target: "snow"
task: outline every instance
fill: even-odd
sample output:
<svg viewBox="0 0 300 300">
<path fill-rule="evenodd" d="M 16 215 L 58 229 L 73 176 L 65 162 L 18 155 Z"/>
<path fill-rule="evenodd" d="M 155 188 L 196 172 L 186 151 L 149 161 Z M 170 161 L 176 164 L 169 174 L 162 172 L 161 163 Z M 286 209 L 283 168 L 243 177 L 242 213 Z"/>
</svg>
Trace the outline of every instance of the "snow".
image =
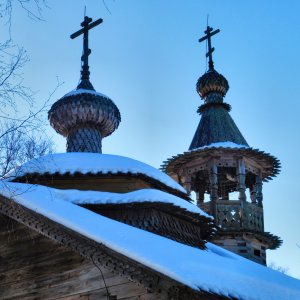
<svg viewBox="0 0 300 300">
<path fill-rule="evenodd" d="M 109 97 L 101 93 L 97 92 L 93 90 L 85 89 L 75 89 L 77 90 L 72 90 L 72 91 L 66 94 L 61 98 L 63 98 L 71 96 L 73 96 L 81 94 L 90 94 L 102 97 L 109 99 L 110 99 Z"/>
<path fill-rule="evenodd" d="M 121 173 L 126 174 L 130 173 L 136 175 L 141 174 L 159 181 L 164 184 L 176 190 L 186 193 L 185 189 L 167 175 L 151 166 L 136 160 L 122 156 L 106 154 L 77 152 L 50 154 L 30 161 L 17 168 L 7 175 L 7 179 L 12 180 L 16 177 L 26 176 L 26 174 L 35 173 L 44 174 L 46 173 L 53 174 L 57 173 L 62 174 L 69 173 L 72 175 L 77 172 L 83 174 L 96 174 L 100 173 L 105 174 L 111 173 L 114 174 Z"/>
<path fill-rule="evenodd" d="M 190 150 L 190 152 L 198 151 L 199 150 L 209 148 L 234 148 L 232 149 L 241 148 L 246 148 L 244 149 L 250 148 L 250 147 L 243 145 L 237 144 L 230 141 L 226 141 L 224 142 L 220 142 L 214 143 L 197 148 Z"/>
<path fill-rule="evenodd" d="M 182 244 L 137 228 L 107 218 L 92 212 L 75 204 L 59 199 L 52 190 L 45 187 L 2 181 L 0 188 L 0 193 L 6 197 L 10 197 L 16 202 L 40 214 L 120 253 L 140 263 L 166 275 L 196 290 L 200 289 L 226 296 L 247 300 L 300 300 L 300 281 L 288 276 L 250 261 L 212 244 L 206 243 L 208 250 L 202 250 Z"/>
<path fill-rule="evenodd" d="M 173 195 L 164 192 L 159 190 L 151 189 L 143 189 L 131 192 L 125 193 L 113 193 L 109 192 L 89 191 L 83 191 L 74 189 L 70 190 L 65 190 L 50 188 L 48 188 L 48 192 L 50 192 L 56 198 L 71 202 L 77 204 L 121 204 L 134 203 L 155 202 L 168 203 L 186 210 L 190 212 L 198 214 L 212 219 L 213 217 L 209 215 L 203 211 L 195 205 L 190 203 L 185 200 Z"/>
</svg>

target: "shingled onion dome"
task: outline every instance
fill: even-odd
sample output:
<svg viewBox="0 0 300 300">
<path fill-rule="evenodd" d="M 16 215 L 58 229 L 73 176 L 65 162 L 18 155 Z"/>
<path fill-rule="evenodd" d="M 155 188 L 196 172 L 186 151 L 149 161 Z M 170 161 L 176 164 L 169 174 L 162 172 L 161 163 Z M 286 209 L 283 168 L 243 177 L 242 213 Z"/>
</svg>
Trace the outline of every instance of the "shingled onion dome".
<svg viewBox="0 0 300 300">
<path fill-rule="evenodd" d="M 67 138 L 67 152 L 87 152 L 102 153 L 101 146 L 102 138 L 108 136 L 117 129 L 121 119 L 119 110 L 110 98 L 92 90 L 78 89 L 67 94 L 53 104 L 48 114 L 48 116 L 51 126 L 60 134 Z"/>
<path fill-rule="evenodd" d="M 53 104 L 48 114 L 48 118 L 52 127 L 60 134 L 67 138 L 67 152 L 87 152 L 102 153 L 102 138 L 108 136 L 117 129 L 121 120 L 120 113 L 117 107 L 111 99 L 104 95 L 95 91 L 89 79 L 90 71 L 89 73 L 88 56 L 92 53 L 88 46 L 88 31 L 94 27 L 102 23 L 103 19 L 99 19 L 92 23 L 92 19 L 86 16 L 81 24 L 83 28 L 71 35 L 72 40 L 83 33 L 83 54 L 81 58 L 82 63 L 81 76 L 81 80 L 76 90 L 72 91 Z"/>
<path fill-rule="evenodd" d="M 209 101 L 210 97 L 208 97 L 209 95 L 218 94 L 223 98 L 226 94 L 229 88 L 229 86 L 228 82 L 225 77 L 213 69 L 207 72 L 197 80 L 196 89 L 201 98 L 205 100 L 205 101 Z"/>
</svg>

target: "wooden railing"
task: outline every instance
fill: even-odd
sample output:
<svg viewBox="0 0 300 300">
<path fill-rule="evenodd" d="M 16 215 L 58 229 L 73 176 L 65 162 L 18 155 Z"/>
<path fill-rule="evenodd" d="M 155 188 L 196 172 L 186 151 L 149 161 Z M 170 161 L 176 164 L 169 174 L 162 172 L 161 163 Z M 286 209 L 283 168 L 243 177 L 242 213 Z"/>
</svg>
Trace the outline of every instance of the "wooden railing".
<svg viewBox="0 0 300 300">
<path fill-rule="evenodd" d="M 237 230 L 247 229 L 250 230 L 264 232 L 263 215 L 263 208 L 259 207 L 255 204 L 247 202 L 242 203 L 241 201 L 237 200 L 217 200 L 216 205 L 216 224 L 220 226 L 222 229 Z M 201 204 L 201 208 L 206 212 L 211 214 L 211 202 L 206 202 Z"/>
</svg>

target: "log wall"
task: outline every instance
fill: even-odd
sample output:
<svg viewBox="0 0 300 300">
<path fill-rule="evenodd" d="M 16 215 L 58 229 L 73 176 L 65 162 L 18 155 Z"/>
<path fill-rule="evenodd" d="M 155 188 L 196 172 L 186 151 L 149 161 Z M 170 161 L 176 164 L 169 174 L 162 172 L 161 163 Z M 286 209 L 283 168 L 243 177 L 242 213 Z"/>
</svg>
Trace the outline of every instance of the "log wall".
<svg viewBox="0 0 300 300">
<path fill-rule="evenodd" d="M 0 299 L 6 299 L 15 300 L 19 299 L 26 300 L 36 299 L 91 300 L 95 299 L 99 300 L 116 299 L 132 300 L 137 299 L 143 300 L 160 299 L 166 299 L 166 296 L 150 293 L 142 286 L 130 281 L 126 278 L 115 274 L 111 270 L 97 266 L 91 261 L 81 257 L 80 255 L 63 246 L 57 244 L 51 240 L 5 216 L 0 215 Z M 107 289 L 111 297 L 107 298 Z"/>
<path fill-rule="evenodd" d="M 38 180 L 38 184 L 61 189 L 72 189 L 87 190 L 102 191 L 120 193 L 126 193 L 141 189 L 154 188 L 150 184 L 140 179 L 132 177 L 115 177 L 109 178 L 102 177 L 97 178 L 91 177 L 77 177 L 67 179 L 62 177 L 61 179 L 55 177 L 49 180 L 43 179 Z"/>
</svg>

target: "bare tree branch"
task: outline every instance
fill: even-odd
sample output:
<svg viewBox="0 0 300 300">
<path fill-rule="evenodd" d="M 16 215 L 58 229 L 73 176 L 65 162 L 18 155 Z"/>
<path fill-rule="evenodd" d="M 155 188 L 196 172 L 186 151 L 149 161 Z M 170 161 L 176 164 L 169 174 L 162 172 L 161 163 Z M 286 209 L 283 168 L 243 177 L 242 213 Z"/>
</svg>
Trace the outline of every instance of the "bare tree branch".
<svg viewBox="0 0 300 300">
<path fill-rule="evenodd" d="M 11 30 L 13 18 L 13 14 L 14 10 L 18 6 L 22 8 L 29 18 L 35 21 L 43 21 L 42 16 L 43 7 L 44 8 L 48 8 L 46 0 L 0 0 L 0 17 L 4 18 L 5 19 L 9 29 L 9 34 L 11 34 Z"/>
<path fill-rule="evenodd" d="M 268 267 L 274 270 L 284 274 L 287 274 L 289 269 L 287 268 L 276 265 L 274 262 L 270 262 L 272 263 L 268 264 Z"/>
<path fill-rule="evenodd" d="M 111 16 L 112 14 L 105 0 L 102 0 L 102 2 L 105 8 L 109 13 Z"/>
<path fill-rule="evenodd" d="M 0 178 L 5 178 L 10 171 L 14 169 L 28 160 L 36 158 L 40 156 L 48 154 L 53 152 L 53 142 L 49 138 L 45 137 L 44 133 L 27 133 L 25 128 L 19 128 L 16 130 L 10 130 L 11 128 L 15 128 L 18 126 L 14 124 L 6 124 L 6 127 L 1 130 L 7 133 L 0 139 Z"/>
<path fill-rule="evenodd" d="M 23 48 L 19 48 L 10 41 L 6 41 L 5 43 L 0 44 L 0 108 L 0 112 L 4 115 L 4 109 L 10 107 L 15 113 L 17 110 L 16 101 L 19 100 L 25 101 L 27 104 L 32 105 L 32 101 L 33 93 L 30 88 L 26 87 L 23 83 L 23 75 L 21 72 L 21 70 L 27 61 L 28 63 L 28 58 L 26 52 Z M 6 116 L 8 116 L 8 112 L 6 112 Z"/>
<path fill-rule="evenodd" d="M 0 115 L 0 140 L 6 135 L 7 135 L 14 131 L 26 130 L 28 132 L 35 131 L 40 131 L 43 127 L 43 118 L 41 118 L 42 113 L 46 112 L 48 109 L 53 96 L 59 87 L 63 84 L 57 78 L 57 83 L 55 87 L 48 97 L 44 102 L 43 105 L 34 111 L 30 110 L 28 114 L 24 117 L 11 118 Z M 9 126 L 4 127 L 7 121 L 8 120 L 14 121 L 9 123 Z M 1 119 L 3 117 L 4 123 Z M 2 126 L 2 131 L 1 129 Z"/>
<path fill-rule="evenodd" d="M 22 71 L 23 67 L 29 61 L 26 51 L 21 47 L 16 46 L 12 41 L 11 34 L 13 11 L 18 5 L 27 13 L 28 17 L 36 21 L 42 20 L 42 8 L 46 7 L 46 0 L 0 0 L 0 15 L 5 21 L 8 26 L 9 40 L 0 43 L 0 179 L 7 177 L 10 171 L 26 161 L 53 152 L 53 143 L 45 136 L 44 129 L 44 114 L 48 109 L 51 98 L 56 91 L 62 84 L 57 79 L 57 85 L 44 102 L 41 107 L 35 108 L 34 92 L 24 84 L 24 77 Z M 23 111 L 17 111 L 20 106 Z"/>
</svg>

